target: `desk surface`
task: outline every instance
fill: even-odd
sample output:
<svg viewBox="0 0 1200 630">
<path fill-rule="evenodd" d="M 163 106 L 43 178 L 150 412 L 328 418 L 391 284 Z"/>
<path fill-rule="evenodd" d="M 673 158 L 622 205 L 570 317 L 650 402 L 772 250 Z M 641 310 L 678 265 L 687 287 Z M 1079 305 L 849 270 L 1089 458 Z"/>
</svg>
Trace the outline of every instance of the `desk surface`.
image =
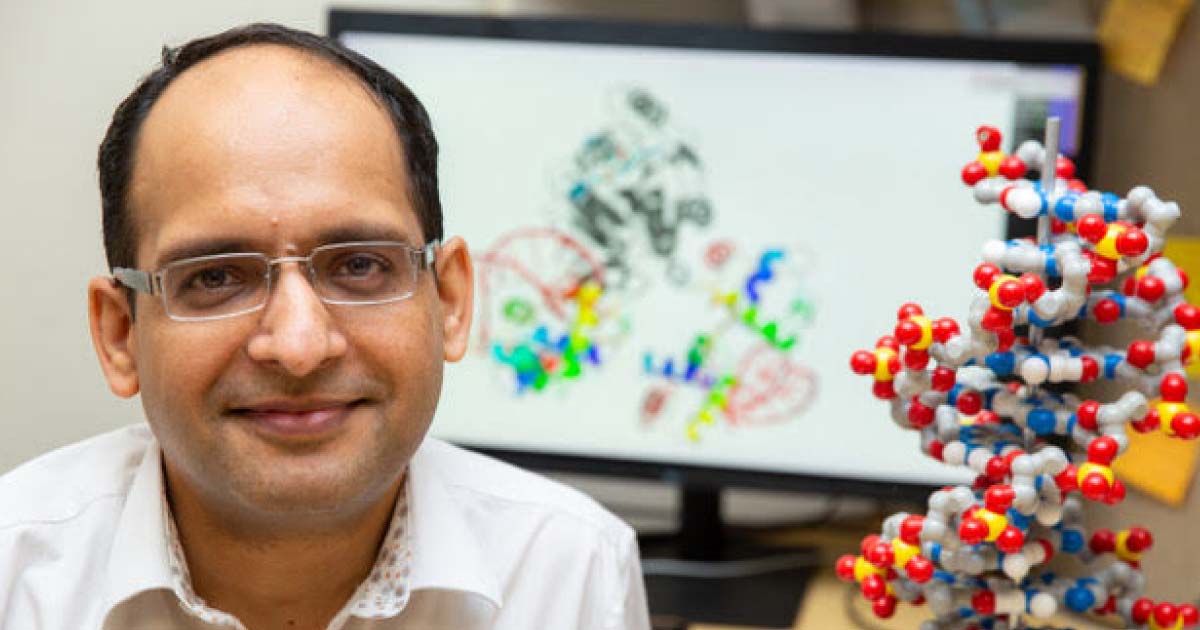
<svg viewBox="0 0 1200 630">
<path fill-rule="evenodd" d="M 854 527 L 844 527 L 788 532 L 771 538 L 775 544 L 799 546 L 805 545 L 819 547 L 826 559 L 810 582 L 798 607 L 797 617 L 793 628 L 797 630 L 852 630 L 858 628 L 868 628 L 872 630 L 916 630 L 930 615 L 928 607 L 899 604 L 893 617 L 885 620 L 876 618 L 870 608 L 869 602 L 852 590 L 854 586 L 841 582 L 836 576 L 833 569 L 836 557 L 842 553 L 857 546 L 858 536 Z M 1042 624 L 1054 627 L 1072 628 L 1076 630 L 1109 630 L 1120 627 L 1119 623 L 1114 625 L 1074 616 L 1058 615 Z M 726 626 L 694 624 L 687 630 L 734 630 Z M 847 605 L 848 590 L 850 594 L 852 612 Z M 859 625 L 856 619 L 865 620 L 867 625 Z"/>
<path fill-rule="evenodd" d="M 859 620 L 866 620 L 868 626 L 860 626 L 846 605 L 847 591 L 851 586 L 839 581 L 832 571 L 823 571 L 814 577 L 801 603 L 794 628 L 798 630 L 848 630 L 864 627 L 874 630 L 916 630 L 922 621 L 929 619 L 929 609 L 923 606 L 917 607 L 902 604 L 898 605 L 894 616 L 886 620 L 877 619 L 871 611 L 869 602 L 854 592 L 851 599 L 854 612 Z M 1046 621 L 1045 625 L 1082 630 L 1110 630 L 1120 625 L 1107 625 L 1090 620 L 1060 615 Z M 726 626 L 700 625 L 693 624 L 688 630 L 735 630 Z"/>
</svg>

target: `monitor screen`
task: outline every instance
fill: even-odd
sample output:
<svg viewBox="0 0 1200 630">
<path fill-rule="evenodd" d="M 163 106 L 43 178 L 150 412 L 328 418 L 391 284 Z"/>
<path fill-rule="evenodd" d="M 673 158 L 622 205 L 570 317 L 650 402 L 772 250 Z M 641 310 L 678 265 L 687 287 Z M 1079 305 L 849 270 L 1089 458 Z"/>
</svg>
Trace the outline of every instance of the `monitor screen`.
<svg viewBox="0 0 1200 630">
<path fill-rule="evenodd" d="M 921 56 L 822 52 L 781 44 L 746 47 L 664 44 L 641 32 L 636 42 L 596 41 L 595 31 L 565 22 L 551 39 L 486 35 L 498 20 L 412 18 L 339 26 L 335 14 L 334 35 L 398 75 L 426 105 L 441 145 L 440 184 L 447 233 L 466 239 L 476 263 L 476 307 L 470 351 L 463 362 L 448 367 L 432 434 L 465 445 L 489 449 L 825 479 L 930 484 L 964 481 L 964 473 L 919 455 L 916 433 L 900 430 L 870 392 L 872 382 L 849 371 L 849 356 L 892 330 L 900 304 L 917 300 L 929 316 L 964 318 L 974 290 L 971 275 L 984 241 L 1006 237 L 1003 210 L 978 207 L 958 173 L 980 151 L 973 132 L 983 123 L 1004 131 L 1005 145 L 1039 135 L 1047 113 L 1063 118 L 1063 153 L 1082 152 L 1086 65 L 972 54 L 970 60 L 928 51 Z M 570 41 L 572 27 L 591 33 L 584 41 Z"/>
</svg>

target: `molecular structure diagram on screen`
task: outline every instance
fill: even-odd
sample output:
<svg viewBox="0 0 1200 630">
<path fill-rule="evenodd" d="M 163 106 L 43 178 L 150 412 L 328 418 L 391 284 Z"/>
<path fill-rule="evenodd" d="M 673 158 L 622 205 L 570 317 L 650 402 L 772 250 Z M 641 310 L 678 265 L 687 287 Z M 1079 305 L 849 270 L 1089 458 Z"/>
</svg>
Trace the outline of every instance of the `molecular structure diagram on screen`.
<svg viewBox="0 0 1200 630">
<path fill-rule="evenodd" d="M 644 259 L 658 261 L 670 282 L 681 286 L 689 281 L 689 269 L 680 262 L 677 252 L 682 232 L 687 227 L 704 228 L 713 221 L 713 205 L 704 190 L 703 165 L 694 147 L 672 126 L 666 105 L 645 89 L 636 87 L 613 91 L 612 120 L 604 127 L 588 136 L 554 178 L 554 196 L 562 201 L 569 212 L 569 228 L 601 252 L 611 290 L 625 290 L 636 284 L 637 276 L 652 271 L 644 268 Z"/>
<path fill-rule="evenodd" d="M 797 359 L 801 335 L 812 326 L 816 313 L 814 300 L 804 284 L 804 264 L 799 255 L 782 248 L 764 248 L 755 252 L 743 267 L 733 263 L 736 248 L 731 240 L 718 240 L 705 250 L 705 265 L 714 275 L 706 296 L 713 323 L 679 345 L 685 348 L 679 355 L 647 351 L 643 357 L 643 372 L 650 383 L 642 402 L 642 423 L 649 424 L 663 416 L 673 398 L 688 398 L 692 404 L 680 403 L 686 416 L 684 433 L 691 442 L 700 442 L 704 428 L 722 420 L 733 426 L 762 426 L 798 417 L 811 405 L 817 394 L 817 374 Z"/>
<path fill-rule="evenodd" d="M 619 305 L 606 290 L 606 269 L 595 252 L 567 233 L 546 227 L 515 230 L 505 235 L 478 257 L 479 303 L 478 346 L 511 378 L 510 383 L 517 394 L 542 392 L 554 384 L 578 380 L 599 367 L 629 331 L 629 321 L 620 313 Z"/>
<path fill-rule="evenodd" d="M 1023 239 L 987 242 L 971 277 L 976 289 L 965 323 L 933 316 L 913 302 L 900 307 L 894 331 L 851 357 L 851 369 L 872 379 L 874 396 L 889 402 L 893 422 L 919 434 L 922 453 L 948 465 L 965 467 L 977 476 L 973 484 L 934 491 L 923 514 L 897 513 L 884 521 L 881 533 L 863 538 L 860 552 L 837 561 L 838 576 L 857 584 L 879 617 L 892 616 L 898 602 L 928 605 L 933 616 L 921 630 L 1010 629 L 1066 611 L 1119 617 L 1125 628 L 1161 630 L 1197 627 L 1200 617 L 1195 606 L 1145 598 L 1141 556 L 1154 542 L 1150 531 L 1134 525 L 1117 531 L 1087 529 L 1082 509 L 1084 500 L 1116 506 L 1127 491 L 1111 466 L 1130 446 L 1127 429 L 1191 440 L 1200 435 L 1200 420 L 1188 406 L 1184 365 L 1200 354 L 1200 310 L 1183 299 L 1187 275 L 1162 254 L 1167 231 L 1180 215 L 1180 207 L 1140 185 L 1122 196 L 1093 190 L 1074 177 L 1074 164 L 1029 140 L 1011 154 L 1002 153 L 1000 131 L 985 126 L 976 131 L 981 153 L 963 168 L 962 177 L 979 203 L 1048 223 L 1042 243 Z M 1103 324 L 1129 319 L 1140 325 L 1141 336 L 1122 348 L 1099 346 L 1056 333 L 1062 325 L 1086 319 Z M 1113 401 L 1084 400 L 1060 386 L 1109 380 L 1124 391 Z M 1045 185 L 1025 178 L 1027 171 L 1044 170 Z M 1058 572 L 1046 567 L 1052 558 L 1065 556 Z"/>
</svg>

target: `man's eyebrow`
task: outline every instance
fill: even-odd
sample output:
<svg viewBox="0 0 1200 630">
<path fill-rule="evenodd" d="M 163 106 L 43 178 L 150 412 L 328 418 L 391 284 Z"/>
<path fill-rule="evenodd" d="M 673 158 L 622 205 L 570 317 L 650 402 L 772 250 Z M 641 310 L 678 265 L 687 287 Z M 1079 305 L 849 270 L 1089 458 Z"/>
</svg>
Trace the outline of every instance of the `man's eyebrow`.
<svg viewBox="0 0 1200 630">
<path fill-rule="evenodd" d="M 158 263 L 160 267 L 176 261 L 192 258 L 217 254 L 251 252 L 257 251 L 251 241 L 243 238 L 210 238 L 198 240 L 186 241 L 169 247 L 159 256 Z"/>
<path fill-rule="evenodd" d="M 319 233 L 316 241 L 317 245 L 349 242 L 372 241 L 398 241 L 417 248 L 425 243 L 415 243 L 413 238 L 396 227 L 381 225 L 364 224 L 362 225 L 341 226 L 328 229 Z"/>
</svg>

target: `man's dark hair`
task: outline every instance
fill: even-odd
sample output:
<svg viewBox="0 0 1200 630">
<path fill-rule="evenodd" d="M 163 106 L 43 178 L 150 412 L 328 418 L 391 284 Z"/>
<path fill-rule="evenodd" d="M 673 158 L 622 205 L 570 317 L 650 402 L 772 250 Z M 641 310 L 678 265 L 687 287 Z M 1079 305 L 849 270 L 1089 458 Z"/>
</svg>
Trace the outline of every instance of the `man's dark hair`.
<svg viewBox="0 0 1200 630">
<path fill-rule="evenodd" d="M 128 208 L 128 194 L 139 131 L 151 108 L 175 79 L 193 65 L 229 49 L 253 45 L 271 44 L 286 46 L 331 62 L 355 75 L 380 102 L 390 116 L 401 142 L 407 166 L 411 200 L 416 210 L 425 241 L 443 237 L 443 220 L 437 180 L 437 144 L 427 112 L 412 92 L 395 76 L 371 60 L 328 38 L 274 24 L 259 23 L 235 28 L 215 35 L 194 40 L 174 49 L 163 47 L 160 66 L 141 80 L 133 91 L 117 108 L 98 152 L 98 163 L 104 244 L 109 267 L 134 267 L 137 235 Z"/>
</svg>

